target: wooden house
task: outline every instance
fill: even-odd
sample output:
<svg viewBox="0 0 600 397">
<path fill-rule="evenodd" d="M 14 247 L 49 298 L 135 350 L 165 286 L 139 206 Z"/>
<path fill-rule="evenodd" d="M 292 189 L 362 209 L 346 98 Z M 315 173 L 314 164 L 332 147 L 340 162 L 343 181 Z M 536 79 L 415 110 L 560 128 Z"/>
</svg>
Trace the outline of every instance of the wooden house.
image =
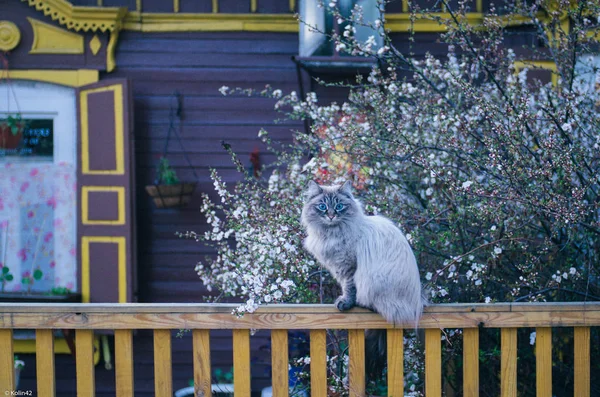
<svg viewBox="0 0 600 397">
<path fill-rule="evenodd" d="M 175 232 L 203 231 L 199 193 L 213 191 L 208 168 L 216 167 L 227 182 L 240 178 L 220 142 L 226 140 L 249 166 L 251 153 L 258 148 L 263 164 L 273 159 L 261 146 L 256 134 L 262 127 L 281 140 L 291 139 L 291 130 L 305 127 L 297 122 L 277 123 L 272 101 L 262 98 L 223 97 L 219 92 L 220 86 L 262 88 L 268 84 L 286 91 L 316 89 L 331 99 L 342 94 L 310 85 L 310 74 L 355 74 L 362 64 L 329 65 L 314 55 L 308 47 L 301 48 L 301 30 L 294 14 L 300 6 L 296 0 L 0 0 L 0 118 L 18 111 L 39 129 L 42 136 L 28 136 L 53 147 L 51 151 L 33 148 L 29 153 L 12 153 L 20 159 L 13 164 L 0 157 L 0 223 L 5 220 L 5 228 L 0 230 L 0 242 L 8 241 L 9 230 L 27 230 L 32 236 L 28 246 L 48 246 L 43 256 L 34 258 L 38 250 L 5 245 L 0 252 L 19 254 L 22 262 L 4 263 L 20 276 L 30 267 L 30 284 L 7 283 L 7 290 L 43 291 L 57 286 L 78 292 L 82 303 L 198 303 L 206 293 L 193 270 L 196 262 L 210 250 L 176 236 Z M 183 208 L 158 209 L 144 187 L 154 184 L 157 160 L 165 152 L 180 179 L 198 182 L 189 204 Z M 153 395 L 156 387 L 152 331 L 138 330 L 133 343 L 135 396 Z M 95 386 L 97 396 L 115 396 L 112 335 L 97 334 L 94 340 L 96 348 Z M 56 339 L 56 396 L 76 395 L 76 364 L 63 337 Z M 193 378 L 191 334 L 172 339 L 173 389 L 185 388 Z M 251 390 L 256 394 L 271 382 L 269 353 L 262 350 L 269 338 L 260 334 L 251 339 Z M 14 340 L 14 350 L 26 363 L 19 389 L 36 391 L 35 339 L 25 333 L 22 340 Z M 227 369 L 232 365 L 231 331 L 213 331 L 211 348 L 212 366 Z M 401 49 L 410 25 L 405 1 L 389 4 L 388 25 Z M 435 40 L 442 28 L 434 21 L 417 21 L 419 50 L 442 54 L 447 50 Z M 476 0 L 470 18 L 477 24 L 487 6 L 486 0 Z M 27 210 L 9 212 L 10 203 L 25 201 Z M 515 46 L 528 39 L 527 32 L 515 37 Z M 59 182 L 67 194 L 52 193 Z M 308 60 L 303 65 L 292 58 L 300 56 Z M 32 275 L 41 266 L 42 275 Z"/>
</svg>

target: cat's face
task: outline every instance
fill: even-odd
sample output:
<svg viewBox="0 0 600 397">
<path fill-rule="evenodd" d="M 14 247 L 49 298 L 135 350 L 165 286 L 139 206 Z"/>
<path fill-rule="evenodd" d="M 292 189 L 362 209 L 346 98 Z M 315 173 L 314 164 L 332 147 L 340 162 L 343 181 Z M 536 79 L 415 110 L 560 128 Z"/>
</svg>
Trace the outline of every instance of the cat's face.
<svg viewBox="0 0 600 397">
<path fill-rule="evenodd" d="M 353 197 L 351 189 L 351 183 L 347 182 L 342 185 L 327 186 L 323 186 L 311 181 L 306 192 L 306 199 L 303 211 L 303 218 L 305 222 L 319 225 L 327 227 L 331 226 L 335 226 L 348 221 L 353 217 L 360 213 L 360 209 L 359 205 Z"/>
</svg>

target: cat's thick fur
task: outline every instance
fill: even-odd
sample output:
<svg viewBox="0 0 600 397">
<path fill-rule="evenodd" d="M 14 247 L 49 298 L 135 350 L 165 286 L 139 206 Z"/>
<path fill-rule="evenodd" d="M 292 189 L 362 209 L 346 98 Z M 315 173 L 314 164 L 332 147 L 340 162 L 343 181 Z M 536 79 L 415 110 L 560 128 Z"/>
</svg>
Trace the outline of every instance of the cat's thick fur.
<svg viewBox="0 0 600 397">
<path fill-rule="evenodd" d="M 335 303 L 339 310 L 347 310 L 356 305 L 372 309 L 383 316 L 390 323 L 416 326 L 422 312 L 424 301 L 422 295 L 419 273 L 414 255 L 407 240 L 401 231 L 388 219 L 382 216 L 366 216 L 359 202 L 353 197 L 351 183 L 347 182 L 342 185 L 321 186 L 311 181 L 306 191 L 306 197 L 301 219 L 308 235 L 304 243 L 306 248 L 334 277 L 342 287 L 343 293 Z"/>
</svg>

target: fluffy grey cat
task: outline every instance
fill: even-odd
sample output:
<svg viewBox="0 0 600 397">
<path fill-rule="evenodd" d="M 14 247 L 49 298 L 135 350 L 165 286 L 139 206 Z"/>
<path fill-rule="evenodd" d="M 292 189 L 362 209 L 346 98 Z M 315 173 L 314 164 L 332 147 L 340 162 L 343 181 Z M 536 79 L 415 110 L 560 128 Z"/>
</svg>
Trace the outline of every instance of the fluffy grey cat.
<svg viewBox="0 0 600 397">
<path fill-rule="evenodd" d="M 382 216 L 366 216 L 359 202 L 353 197 L 351 184 L 348 180 L 344 185 L 323 186 L 311 181 L 307 189 L 301 220 L 308 234 L 304 243 L 307 250 L 331 273 L 341 286 L 343 293 L 334 303 L 340 311 L 348 310 L 356 305 L 373 310 L 380 314 L 390 323 L 416 326 L 422 312 L 424 301 L 422 295 L 419 273 L 414 255 L 407 240 L 401 231 L 388 219 Z"/>
</svg>

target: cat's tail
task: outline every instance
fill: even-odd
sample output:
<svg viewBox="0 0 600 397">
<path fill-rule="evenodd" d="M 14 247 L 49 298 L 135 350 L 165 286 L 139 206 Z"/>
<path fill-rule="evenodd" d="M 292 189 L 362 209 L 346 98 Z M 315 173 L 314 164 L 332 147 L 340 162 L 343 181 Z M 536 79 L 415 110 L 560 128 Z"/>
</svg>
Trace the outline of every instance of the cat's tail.
<svg viewBox="0 0 600 397">
<path fill-rule="evenodd" d="M 387 329 L 370 329 L 365 331 L 365 366 L 368 378 L 374 380 L 376 380 L 382 376 L 387 363 Z"/>
</svg>

